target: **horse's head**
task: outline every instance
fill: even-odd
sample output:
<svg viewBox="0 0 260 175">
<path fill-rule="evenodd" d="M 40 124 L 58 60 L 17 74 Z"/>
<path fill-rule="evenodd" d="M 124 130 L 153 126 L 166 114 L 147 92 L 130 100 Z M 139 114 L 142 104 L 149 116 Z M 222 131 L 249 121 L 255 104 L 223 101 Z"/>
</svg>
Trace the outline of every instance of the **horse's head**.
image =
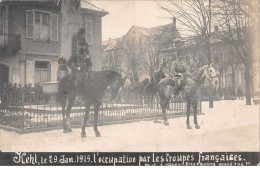
<svg viewBox="0 0 260 175">
<path fill-rule="evenodd" d="M 218 77 L 216 73 L 216 71 L 212 65 L 207 65 L 209 66 L 205 66 L 203 76 L 205 83 L 211 83 L 214 87 L 218 87 Z"/>
<path fill-rule="evenodd" d="M 119 77 L 115 79 L 115 80 L 110 87 L 111 91 L 110 95 L 110 99 L 108 100 L 113 101 L 114 101 L 123 88 L 127 79 L 127 76 L 126 76 L 122 78 L 121 75 Z"/>
</svg>

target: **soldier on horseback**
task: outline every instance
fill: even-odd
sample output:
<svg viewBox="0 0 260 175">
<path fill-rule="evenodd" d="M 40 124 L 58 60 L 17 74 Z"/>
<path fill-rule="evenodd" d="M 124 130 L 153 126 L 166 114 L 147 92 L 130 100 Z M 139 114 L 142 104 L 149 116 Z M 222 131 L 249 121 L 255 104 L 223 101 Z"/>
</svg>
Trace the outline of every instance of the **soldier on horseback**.
<svg viewBox="0 0 260 175">
<path fill-rule="evenodd" d="M 92 69 L 92 64 L 91 59 L 89 55 L 88 45 L 85 39 L 85 29 L 83 28 L 81 28 L 78 33 L 74 36 L 73 41 L 73 46 L 72 50 L 73 54 L 72 55 L 69 59 L 67 63 L 67 65 L 71 70 L 73 81 L 75 81 L 75 87 L 78 87 L 80 82 L 82 81 L 82 75 L 85 75 L 88 79 L 90 75 L 89 71 L 93 70 Z"/>
<path fill-rule="evenodd" d="M 172 77 L 175 82 L 176 91 L 178 91 L 184 84 L 186 80 L 187 74 L 187 70 L 184 64 L 180 59 L 176 59 L 175 62 L 174 60 L 171 66 L 170 73 L 170 77 Z"/>
</svg>

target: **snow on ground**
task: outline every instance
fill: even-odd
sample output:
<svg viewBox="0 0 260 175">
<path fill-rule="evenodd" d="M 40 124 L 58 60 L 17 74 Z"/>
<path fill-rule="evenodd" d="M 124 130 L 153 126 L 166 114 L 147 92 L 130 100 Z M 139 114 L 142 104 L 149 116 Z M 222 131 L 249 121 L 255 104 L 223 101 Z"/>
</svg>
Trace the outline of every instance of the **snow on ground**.
<svg viewBox="0 0 260 175">
<path fill-rule="evenodd" d="M 235 100 L 237 101 L 222 101 L 214 102 L 214 109 L 208 109 L 208 102 L 203 102 L 202 107 L 204 115 L 200 115 L 198 119 L 201 129 L 197 130 L 192 124 L 192 130 L 187 130 L 185 122 L 187 117 L 169 119 L 170 126 L 164 126 L 163 123 L 155 123 L 152 121 L 143 121 L 131 123 L 102 126 L 98 127 L 102 137 L 96 138 L 92 127 L 86 128 L 87 138 L 80 138 L 81 128 L 73 129 L 73 132 L 64 134 L 62 130 L 58 130 L 35 133 L 25 134 L 21 135 L 16 133 L 0 129 L 0 150 L 5 151 L 51 151 L 90 152 L 124 152 L 122 151 L 141 152 L 150 151 L 155 152 L 160 151 L 164 152 L 189 151 L 201 151 L 205 152 L 218 151 L 259 151 L 259 106 L 254 105 L 250 106 L 246 106 L 244 101 Z M 191 115 L 191 125 L 193 122 L 193 118 Z"/>
</svg>

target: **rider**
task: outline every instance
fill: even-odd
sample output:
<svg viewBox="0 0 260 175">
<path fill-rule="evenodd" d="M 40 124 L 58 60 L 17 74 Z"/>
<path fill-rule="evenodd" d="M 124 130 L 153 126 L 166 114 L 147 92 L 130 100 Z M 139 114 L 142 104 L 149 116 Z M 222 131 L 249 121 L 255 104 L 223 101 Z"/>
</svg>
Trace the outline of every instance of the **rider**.
<svg viewBox="0 0 260 175">
<path fill-rule="evenodd" d="M 163 72 L 165 65 L 163 64 L 161 64 L 158 69 L 154 72 L 154 77 L 153 78 L 156 83 L 157 83 L 162 79 L 166 77 L 164 71 Z"/>
<path fill-rule="evenodd" d="M 77 34 L 76 37 L 76 41 L 73 42 L 76 42 L 76 53 L 73 53 L 71 57 L 69 59 L 67 64 L 69 68 L 70 68 L 72 72 L 73 78 L 75 77 L 75 86 L 79 86 L 77 85 L 81 82 L 82 74 L 85 74 L 89 79 L 90 73 L 88 72 L 92 70 L 92 64 L 91 59 L 89 55 L 88 45 L 86 41 L 85 40 L 85 29 L 83 28 L 81 28 Z"/>
<path fill-rule="evenodd" d="M 178 90 L 184 83 L 186 79 L 187 74 L 187 70 L 185 66 L 184 67 L 184 63 L 179 59 L 174 60 L 171 66 L 170 73 L 170 77 L 172 77 L 176 83 L 176 90 Z"/>
</svg>

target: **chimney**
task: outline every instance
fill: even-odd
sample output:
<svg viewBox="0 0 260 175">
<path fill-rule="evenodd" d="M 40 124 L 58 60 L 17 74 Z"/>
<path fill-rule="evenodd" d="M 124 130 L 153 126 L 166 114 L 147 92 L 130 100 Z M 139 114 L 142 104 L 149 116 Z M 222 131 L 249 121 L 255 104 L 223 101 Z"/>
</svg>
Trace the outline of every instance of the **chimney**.
<svg viewBox="0 0 260 175">
<path fill-rule="evenodd" d="M 173 29 L 173 30 L 177 30 L 176 27 L 176 17 L 173 17 L 173 23 L 172 21 Z"/>
<path fill-rule="evenodd" d="M 218 26 L 214 26 L 214 32 L 218 32 L 219 30 Z"/>
</svg>

